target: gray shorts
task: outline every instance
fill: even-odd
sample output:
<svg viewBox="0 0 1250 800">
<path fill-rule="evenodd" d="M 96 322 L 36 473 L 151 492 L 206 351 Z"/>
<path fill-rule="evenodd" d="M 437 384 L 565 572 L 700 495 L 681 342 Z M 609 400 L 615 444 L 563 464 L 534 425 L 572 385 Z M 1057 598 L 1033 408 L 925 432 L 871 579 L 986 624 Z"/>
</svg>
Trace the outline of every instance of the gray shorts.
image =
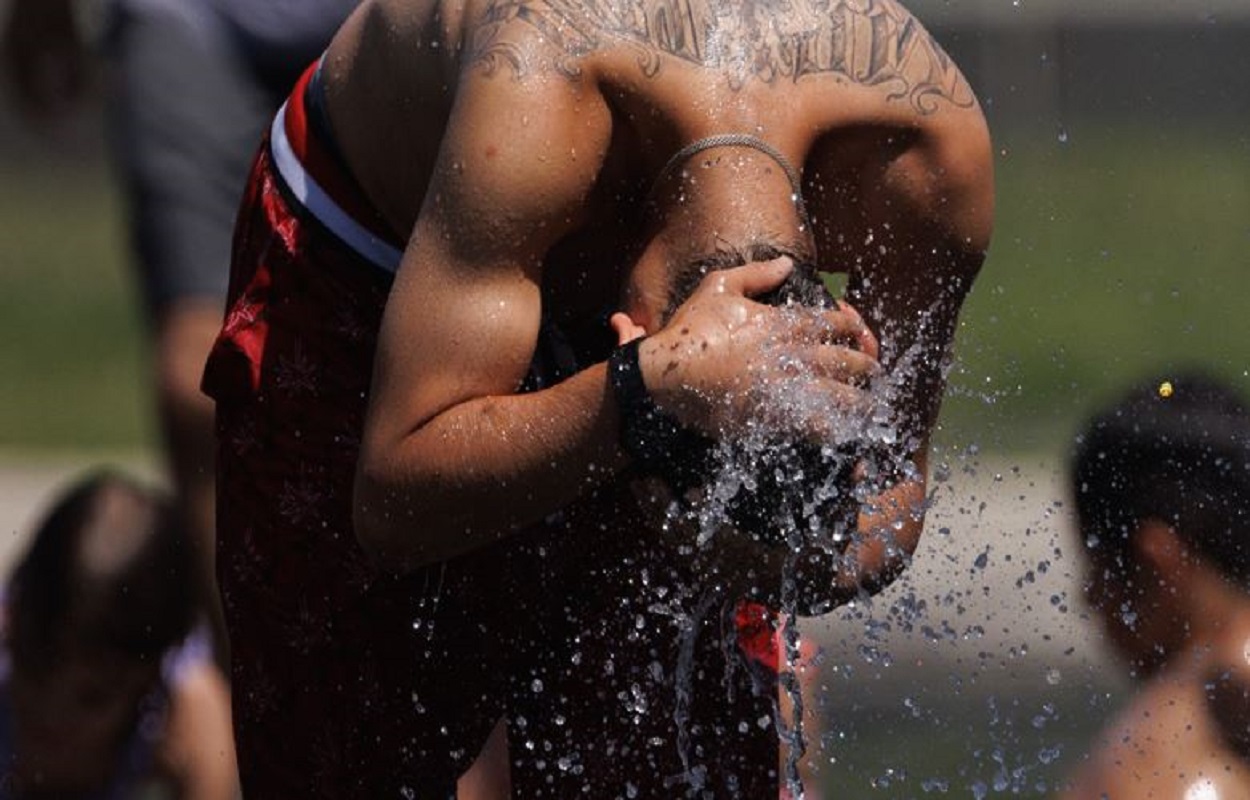
<svg viewBox="0 0 1250 800">
<path fill-rule="evenodd" d="M 223 303 L 228 282 L 233 227 L 250 164 L 264 133 L 288 86 L 257 70 L 210 12 L 193 8 L 204 4 L 189 2 L 163 8 L 152 4 L 119 4 L 113 8 L 104 43 L 109 66 L 107 91 L 110 141 L 127 204 L 129 234 L 147 311 L 155 318 L 179 301 L 190 300 Z M 292 75 L 305 65 L 291 65 Z"/>
</svg>

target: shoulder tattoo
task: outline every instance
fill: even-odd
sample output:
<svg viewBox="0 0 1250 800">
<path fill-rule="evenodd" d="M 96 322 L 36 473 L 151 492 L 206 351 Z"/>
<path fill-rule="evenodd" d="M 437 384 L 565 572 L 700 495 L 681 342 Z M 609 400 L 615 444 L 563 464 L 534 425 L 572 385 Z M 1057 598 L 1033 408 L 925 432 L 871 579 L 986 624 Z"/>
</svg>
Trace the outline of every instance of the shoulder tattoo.
<svg viewBox="0 0 1250 800">
<path fill-rule="evenodd" d="M 735 91 L 751 81 L 773 83 L 823 75 L 860 85 L 884 87 L 890 100 L 905 100 L 920 114 L 934 113 L 944 101 L 959 107 L 973 107 L 976 98 L 956 65 L 916 19 L 893 0 L 490 0 L 475 31 L 471 59 L 490 73 L 506 70 L 519 78 L 527 70 L 522 43 L 538 35 L 554 69 L 573 78 L 579 74 L 579 58 L 608 47 L 624 47 L 633 52 L 644 77 L 656 77 L 668 57 L 723 72 Z"/>
</svg>

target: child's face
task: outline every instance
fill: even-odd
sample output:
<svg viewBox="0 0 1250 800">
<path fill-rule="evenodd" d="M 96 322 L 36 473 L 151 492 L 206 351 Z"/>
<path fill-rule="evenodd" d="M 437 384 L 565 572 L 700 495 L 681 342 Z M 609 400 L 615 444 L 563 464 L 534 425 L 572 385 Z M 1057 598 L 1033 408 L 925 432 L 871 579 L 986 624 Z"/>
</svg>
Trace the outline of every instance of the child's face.
<svg viewBox="0 0 1250 800">
<path fill-rule="evenodd" d="M 140 663 L 121 655 L 66 646 L 57 648 L 57 658 L 41 660 L 39 666 L 25 665 L 15 657 L 11 683 L 17 741 L 18 769 L 25 782 L 36 781 L 45 788 L 66 790 L 91 788 L 107 780 L 121 749 L 132 733 L 138 719 L 140 701 L 155 686 L 160 666 Z"/>
</svg>

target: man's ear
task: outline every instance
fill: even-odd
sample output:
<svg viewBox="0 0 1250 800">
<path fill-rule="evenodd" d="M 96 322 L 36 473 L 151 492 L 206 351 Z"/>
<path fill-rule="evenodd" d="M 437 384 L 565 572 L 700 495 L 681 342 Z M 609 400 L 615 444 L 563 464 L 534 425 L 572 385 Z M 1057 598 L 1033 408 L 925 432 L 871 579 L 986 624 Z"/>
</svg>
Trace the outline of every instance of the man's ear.
<svg viewBox="0 0 1250 800">
<path fill-rule="evenodd" d="M 618 346 L 647 335 L 647 331 L 624 312 L 615 312 L 609 319 L 609 324 L 616 336 Z"/>
</svg>

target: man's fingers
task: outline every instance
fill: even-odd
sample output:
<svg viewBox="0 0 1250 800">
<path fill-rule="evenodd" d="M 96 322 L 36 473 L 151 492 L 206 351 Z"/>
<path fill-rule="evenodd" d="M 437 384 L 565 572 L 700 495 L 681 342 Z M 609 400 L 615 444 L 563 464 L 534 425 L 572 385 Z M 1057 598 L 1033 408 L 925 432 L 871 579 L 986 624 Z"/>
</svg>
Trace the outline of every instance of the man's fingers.
<svg viewBox="0 0 1250 800">
<path fill-rule="evenodd" d="M 814 377 L 859 385 L 865 384 L 880 373 L 880 366 L 875 358 L 852 348 L 827 345 L 814 345 L 798 349 L 788 361 L 787 371 L 807 374 Z"/>
<path fill-rule="evenodd" d="M 784 256 L 769 261 L 749 263 L 743 266 L 719 271 L 709 274 L 709 278 L 718 290 L 751 297 L 766 293 L 779 287 L 793 269 L 793 260 Z"/>
<path fill-rule="evenodd" d="M 879 351 L 877 340 L 857 312 L 850 306 L 843 303 L 841 308 L 821 311 L 810 311 L 794 315 L 791 341 L 830 344 L 844 344 L 853 346 L 874 359 L 878 357 Z"/>
<path fill-rule="evenodd" d="M 877 338 L 854 307 L 844 300 L 840 299 L 837 302 L 844 321 L 848 322 L 856 343 L 861 351 L 870 355 L 874 358 L 879 358 L 879 343 Z"/>
</svg>

